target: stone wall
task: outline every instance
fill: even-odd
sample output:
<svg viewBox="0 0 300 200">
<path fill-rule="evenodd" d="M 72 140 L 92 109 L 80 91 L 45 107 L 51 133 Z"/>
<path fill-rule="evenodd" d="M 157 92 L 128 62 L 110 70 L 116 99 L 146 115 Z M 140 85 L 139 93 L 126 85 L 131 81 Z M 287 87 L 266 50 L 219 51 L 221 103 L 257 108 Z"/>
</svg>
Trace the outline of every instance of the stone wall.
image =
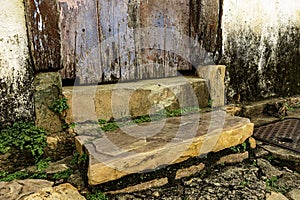
<svg viewBox="0 0 300 200">
<path fill-rule="evenodd" d="M 299 0 L 281 0 L 277 1 L 271 0 L 224 0 L 223 5 L 222 28 L 223 49 L 222 64 L 226 65 L 227 75 L 226 84 L 227 82 L 227 96 L 229 100 L 242 101 L 256 100 L 278 96 L 290 96 L 300 93 L 300 7 Z"/>
<path fill-rule="evenodd" d="M 33 72 L 30 63 L 30 57 L 28 47 L 28 42 L 25 18 L 24 5 L 22 0 L 2 0 L 0 8 L 0 83 L 0 128 L 9 122 L 17 120 L 32 120 L 34 111 L 32 89 L 31 85 L 33 77 Z"/>
</svg>

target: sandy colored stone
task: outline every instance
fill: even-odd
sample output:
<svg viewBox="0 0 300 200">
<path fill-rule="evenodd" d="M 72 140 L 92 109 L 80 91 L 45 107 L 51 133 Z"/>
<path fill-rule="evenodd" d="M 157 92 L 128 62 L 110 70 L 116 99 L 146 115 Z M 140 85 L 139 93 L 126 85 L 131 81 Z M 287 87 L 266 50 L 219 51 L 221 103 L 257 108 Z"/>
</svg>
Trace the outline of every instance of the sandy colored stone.
<svg viewBox="0 0 300 200">
<path fill-rule="evenodd" d="M 206 66 L 198 66 L 197 69 L 197 75 L 202 78 L 208 80 L 209 84 L 210 97 L 213 101 L 212 102 L 212 107 L 217 107 L 224 106 L 225 102 L 225 83 L 224 85 L 225 71 L 226 67 L 223 65 L 208 65 Z"/>
<path fill-rule="evenodd" d="M 280 177 L 283 173 L 284 172 L 278 169 L 274 166 L 270 164 L 270 162 L 262 158 L 258 158 L 260 159 L 257 159 L 257 164 L 260 168 L 263 174 L 265 174 L 267 178 L 278 177 Z"/>
<path fill-rule="evenodd" d="M 256 151 L 254 151 L 257 158 L 262 158 L 267 156 L 268 154 L 269 156 L 269 152 L 265 150 L 259 146 L 257 146 L 259 147 L 254 150 Z"/>
<path fill-rule="evenodd" d="M 175 180 L 176 179 L 180 179 L 186 177 L 188 177 L 197 173 L 201 171 L 205 168 L 205 164 L 201 163 L 199 165 L 195 165 L 188 168 L 180 169 L 176 172 Z"/>
<path fill-rule="evenodd" d="M 26 200 L 85 200 L 85 198 L 81 195 L 80 194 L 75 187 L 68 183 L 67 183 L 54 187 L 45 188 L 36 193 L 33 194 L 23 199 Z"/>
<path fill-rule="evenodd" d="M 255 149 L 257 145 L 256 144 L 256 140 L 252 137 L 250 137 L 249 140 L 250 148 Z"/>
<path fill-rule="evenodd" d="M 126 193 L 130 193 L 139 191 L 149 189 L 155 187 L 160 187 L 166 185 L 168 182 L 168 178 L 160 178 L 162 179 L 157 179 L 143 183 L 136 185 L 128 187 L 127 188 L 115 191 L 106 192 L 106 193 L 113 194 Z"/>
<path fill-rule="evenodd" d="M 23 198 L 32 194 L 44 188 L 52 187 L 54 183 L 49 181 L 44 180 L 32 179 L 29 179 L 25 180 L 15 180 L 11 182 L 0 182 L 0 199 L 11 200 L 21 199 L 23 200 Z M 29 198 L 28 200 L 33 200 Z"/>
<path fill-rule="evenodd" d="M 271 194 L 267 194 L 266 196 L 266 200 L 288 200 L 288 198 L 283 195 L 284 194 L 273 192 L 272 190 Z"/>
<path fill-rule="evenodd" d="M 300 163 L 300 154 L 289 150 L 287 149 L 281 148 L 276 146 L 268 145 L 261 145 L 261 147 L 271 153 L 273 156 L 278 158 L 282 160 L 290 161 L 298 163 Z"/>
<path fill-rule="evenodd" d="M 236 163 L 240 163 L 242 162 L 249 157 L 249 154 L 247 150 L 246 152 L 242 153 L 233 154 L 221 157 L 217 163 L 218 164 L 230 163 L 231 164 Z"/>
<path fill-rule="evenodd" d="M 72 154 L 72 151 L 74 142 L 75 134 L 65 132 L 61 132 L 59 133 L 55 133 L 47 135 L 47 146 L 45 149 L 45 154 L 53 160 L 57 160 L 62 159 Z"/>
<path fill-rule="evenodd" d="M 103 119 L 108 120 L 121 118 L 127 116 L 140 116 L 150 114 L 163 109 L 177 109 L 181 107 L 206 107 L 209 97 L 206 81 L 204 79 L 193 77 L 172 77 L 174 78 L 169 78 L 149 80 L 142 80 L 135 82 L 112 84 L 93 86 L 69 87 L 63 87 L 63 94 L 68 100 L 68 102 L 71 107 L 67 112 L 66 123 L 81 122 L 89 120 L 95 121 L 99 119 Z"/>
<path fill-rule="evenodd" d="M 54 133 L 62 131 L 62 127 L 63 123 L 60 118 L 59 114 L 52 111 L 49 108 L 55 101 L 61 99 L 62 95 L 62 85 L 61 78 L 59 72 L 47 72 L 43 73 L 40 73 L 36 75 L 33 83 L 34 87 L 34 98 L 35 112 L 36 116 L 35 123 L 38 127 L 42 127 L 49 132 Z"/>
<path fill-rule="evenodd" d="M 226 112 L 231 115 L 234 116 L 238 116 L 242 109 L 242 108 L 237 106 L 233 104 L 231 105 L 227 105 L 226 108 Z"/>
<path fill-rule="evenodd" d="M 182 162 L 188 159 L 205 155 L 210 152 L 216 152 L 234 146 L 241 144 L 253 134 L 253 125 L 248 119 L 226 115 L 222 110 L 215 113 L 207 113 L 199 115 L 195 114 L 179 117 L 169 118 L 164 121 L 159 121 L 137 125 L 123 127 L 113 132 L 106 132 L 103 136 L 97 137 L 93 140 L 91 136 L 79 136 L 76 138 L 78 146 L 84 146 L 90 157 L 88 171 L 89 185 L 96 185 L 113 180 L 118 179 L 126 175 L 146 171 L 156 170 L 158 167 Z M 224 125 L 220 126 L 223 121 Z M 147 134 L 154 134 L 148 136 Z"/>
<path fill-rule="evenodd" d="M 292 190 L 285 195 L 291 200 L 299 200 L 300 198 L 300 189 L 294 189 Z"/>
<path fill-rule="evenodd" d="M 241 111 L 243 115 L 244 116 L 245 116 L 252 119 L 252 118 L 257 116 L 263 113 L 264 110 L 266 106 L 269 102 L 270 101 L 258 101 L 260 102 L 256 102 L 250 105 L 247 105 L 242 107 L 242 111 Z"/>
</svg>

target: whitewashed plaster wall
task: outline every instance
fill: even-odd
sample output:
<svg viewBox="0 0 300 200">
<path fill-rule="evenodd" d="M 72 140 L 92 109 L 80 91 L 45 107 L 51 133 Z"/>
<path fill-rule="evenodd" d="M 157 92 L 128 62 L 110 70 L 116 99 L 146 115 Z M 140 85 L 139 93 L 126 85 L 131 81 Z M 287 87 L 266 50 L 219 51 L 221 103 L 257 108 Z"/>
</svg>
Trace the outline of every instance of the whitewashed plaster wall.
<svg viewBox="0 0 300 200">
<path fill-rule="evenodd" d="M 32 89 L 31 86 L 33 74 L 30 64 L 30 59 L 28 47 L 27 29 L 26 29 L 24 5 L 23 0 L 1 0 L 0 13 L 0 93 L 0 128 L 7 122 L 18 120 L 31 120 L 33 115 Z"/>
<path fill-rule="evenodd" d="M 234 98 L 237 100 L 254 100 L 277 96 L 288 96 L 300 93 L 300 0 L 224 0 L 223 5 L 222 30 L 223 44 L 223 56 L 222 63 L 227 66 L 227 77 L 228 99 Z"/>
</svg>

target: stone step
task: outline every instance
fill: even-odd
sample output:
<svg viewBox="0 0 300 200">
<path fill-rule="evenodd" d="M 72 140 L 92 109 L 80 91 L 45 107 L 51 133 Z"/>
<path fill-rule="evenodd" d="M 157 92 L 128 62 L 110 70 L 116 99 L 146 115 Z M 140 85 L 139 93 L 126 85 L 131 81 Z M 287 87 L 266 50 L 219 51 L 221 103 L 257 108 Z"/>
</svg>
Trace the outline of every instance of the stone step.
<svg viewBox="0 0 300 200">
<path fill-rule="evenodd" d="M 66 114 L 66 123 L 78 122 L 82 122 L 90 120 L 95 121 L 99 119 L 109 120 L 112 119 L 118 119 L 127 116 L 131 116 L 133 117 L 146 115 L 164 109 L 172 110 L 187 107 L 207 107 L 210 97 L 208 89 L 208 81 L 204 79 L 194 76 L 180 76 L 178 77 L 148 80 L 142 80 L 133 82 L 87 86 L 83 86 L 63 87 L 63 94 L 68 99 L 68 103 L 71 107 Z"/>
<path fill-rule="evenodd" d="M 196 113 L 185 115 L 178 117 L 168 118 L 158 121 L 154 121 L 147 123 L 128 125 L 111 132 L 100 132 L 98 124 L 82 124 L 79 136 L 76 137 L 76 145 L 79 152 L 85 151 L 89 155 L 88 178 L 90 185 L 97 185 L 122 178 L 127 175 L 132 174 L 153 171 L 200 156 L 203 157 L 210 152 L 217 152 L 227 148 L 241 144 L 253 134 L 253 129 L 254 125 L 249 119 L 227 115 L 225 111 L 217 110 L 206 113 Z"/>
</svg>

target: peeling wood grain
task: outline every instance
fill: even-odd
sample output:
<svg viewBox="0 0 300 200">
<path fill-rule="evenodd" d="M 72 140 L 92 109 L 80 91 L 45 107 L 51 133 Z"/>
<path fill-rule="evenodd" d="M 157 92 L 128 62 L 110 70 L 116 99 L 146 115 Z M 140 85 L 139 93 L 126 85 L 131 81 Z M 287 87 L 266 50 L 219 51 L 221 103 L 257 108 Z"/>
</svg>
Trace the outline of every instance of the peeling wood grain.
<svg viewBox="0 0 300 200">
<path fill-rule="evenodd" d="M 47 71 L 56 71 L 62 68 L 61 63 L 61 55 L 60 20 L 60 15 L 58 3 L 56 0 L 24 0 L 25 5 L 26 17 L 27 22 L 30 45 L 31 52 L 35 70 L 36 72 Z"/>
<path fill-rule="evenodd" d="M 62 22 L 63 64 L 66 67 L 62 71 L 63 78 L 70 79 L 80 76 L 80 83 L 87 83 L 125 81 L 131 80 L 177 76 L 179 70 L 190 70 L 192 65 L 190 63 L 194 64 L 205 63 L 210 55 L 216 56 L 219 51 L 220 45 L 218 34 L 219 28 L 220 0 L 182 0 L 178 1 L 170 0 L 131 0 L 133 1 L 119 0 L 59 0 L 61 10 Z M 197 45 L 191 50 L 190 36 L 195 39 Z"/>
<path fill-rule="evenodd" d="M 166 15 L 169 20 L 169 22 L 166 27 L 167 29 L 172 30 L 177 30 L 180 34 L 175 36 L 176 40 L 170 40 L 167 34 L 166 43 L 172 43 L 172 51 L 176 51 L 176 53 L 168 52 L 166 58 L 165 63 L 171 67 L 175 67 L 179 70 L 190 70 L 191 66 L 188 60 L 181 57 L 191 54 L 189 53 L 190 48 L 184 48 L 187 43 L 191 42 L 185 39 L 190 36 L 190 0 L 182 0 L 178 1 L 170 0 L 165 1 L 167 9 L 166 10 Z M 180 56 L 177 52 L 181 50 L 179 49 L 185 49 Z M 165 44 L 166 46 L 169 45 L 170 47 L 170 44 Z M 183 40 L 183 44 L 181 40 Z"/>
<path fill-rule="evenodd" d="M 80 84 L 88 84 L 101 82 L 102 77 L 102 73 L 100 53 L 100 44 L 99 40 L 100 36 L 98 31 L 97 0 L 91 0 L 87 1 L 83 0 L 60 0 L 62 31 L 62 42 L 63 62 L 64 68 L 61 72 L 63 79 L 73 79 L 78 78 Z"/>
<path fill-rule="evenodd" d="M 195 39 L 195 43 L 198 45 L 193 48 L 191 55 L 193 63 L 197 66 L 200 65 L 213 64 L 218 62 L 220 58 L 222 50 L 221 31 L 221 24 L 222 8 L 223 0 L 191 0 L 190 8 L 191 10 L 190 17 L 190 21 L 191 37 Z"/>
<path fill-rule="evenodd" d="M 132 80 L 136 79 L 135 70 L 136 66 L 134 31 L 132 27 L 129 27 L 130 21 L 129 23 L 130 18 L 128 12 L 129 6 L 128 1 L 124 1 L 114 0 L 108 1 L 98 0 L 99 4 L 99 28 L 101 32 L 102 36 L 101 41 L 101 55 L 102 61 L 103 75 L 102 82 L 121 81 Z"/>
<path fill-rule="evenodd" d="M 78 11 L 75 6 L 78 4 L 73 4 L 69 5 L 65 2 L 60 1 L 59 6 L 60 4 L 61 14 L 61 29 L 62 29 L 61 33 L 62 43 L 62 65 L 65 67 L 60 71 L 61 73 L 62 79 L 75 79 L 76 77 L 76 59 L 75 55 L 76 49 L 76 19 Z"/>
<path fill-rule="evenodd" d="M 76 64 L 76 75 L 80 78 L 80 83 L 84 84 L 88 83 L 95 83 L 99 82 L 102 78 L 102 71 L 100 63 L 101 63 L 100 50 L 100 45 L 98 27 L 98 21 L 97 23 L 98 17 L 96 7 L 96 0 L 89 0 L 84 3 L 78 7 L 78 11 L 76 19 L 76 30 L 75 28 L 76 38 L 75 58 Z"/>
<path fill-rule="evenodd" d="M 178 46 L 180 38 L 174 40 L 174 37 L 169 37 L 170 30 L 174 30 L 174 32 L 178 32 L 182 35 L 189 36 L 189 0 L 176 1 L 168 0 L 151 0 L 153 1 L 141 0 L 141 17 L 140 22 L 142 28 L 150 27 L 154 27 L 153 32 L 149 31 L 149 33 L 145 32 L 141 41 L 143 47 L 141 54 L 142 63 L 140 67 L 142 68 L 142 78 L 150 78 L 177 76 L 177 69 L 190 69 L 189 63 L 181 58 L 174 50 L 178 50 L 182 46 Z"/>
</svg>

